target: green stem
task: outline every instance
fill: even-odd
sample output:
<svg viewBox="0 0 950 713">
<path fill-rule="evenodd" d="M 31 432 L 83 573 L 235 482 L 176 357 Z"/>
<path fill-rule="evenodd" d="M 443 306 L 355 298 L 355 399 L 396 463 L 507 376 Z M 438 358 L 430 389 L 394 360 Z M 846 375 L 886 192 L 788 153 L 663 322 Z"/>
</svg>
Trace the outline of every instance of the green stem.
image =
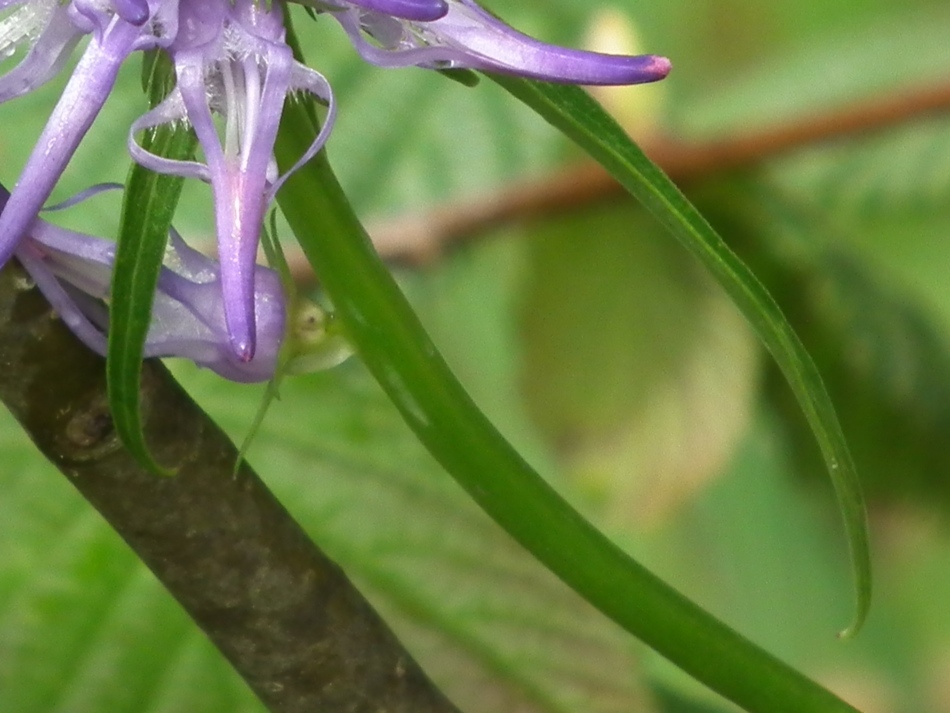
<svg viewBox="0 0 950 713">
<path fill-rule="evenodd" d="M 332 171 L 324 152 L 287 181 L 279 196 L 280 204 L 306 255 L 319 275 L 361 357 L 425 446 L 470 495 L 511 536 L 599 610 L 700 681 L 747 710 L 765 713 L 856 713 L 853 708 L 726 626 L 635 562 L 581 516 L 531 469 L 477 408 L 446 365 L 374 249 Z M 287 170 L 315 137 L 315 125 L 307 105 L 288 101 L 276 148 L 280 170 Z"/>
</svg>

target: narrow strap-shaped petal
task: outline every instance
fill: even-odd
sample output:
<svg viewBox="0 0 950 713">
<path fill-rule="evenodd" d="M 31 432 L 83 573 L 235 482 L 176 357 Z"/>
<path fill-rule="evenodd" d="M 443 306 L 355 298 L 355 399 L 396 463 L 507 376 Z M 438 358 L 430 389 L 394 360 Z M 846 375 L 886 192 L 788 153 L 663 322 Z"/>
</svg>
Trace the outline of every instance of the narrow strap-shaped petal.
<svg viewBox="0 0 950 713">
<path fill-rule="evenodd" d="M 41 220 L 36 220 L 30 233 L 35 237 L 22 242 L 16 252 L 17 257 L 65 324 L 92 350 L 104 355 L 106 348 L 106 339 L 102 332 L 84 313 L 45 263 L 51 249 L 74 249 L 81 259 L 96 263 L 110 260 L 106 242 L 84 235 L 54 228 Z M 104 281 L 89 280 L 90 293 L 100 297 L 107 294 L 110 272 L 107 268 L 101 275 L 105 277 Z M 11 194 L 0 184 L 0 210 L 4 209 Z M 115 261 L 113 251 L 111 260 Z"/>
<path fill-rule="evenodd" d="M 238 143 L 227 151 L 221 145 L 211 114 L 206 91 L 205 70 L 200 57 L 176 57 L 181 96 L 206 157 L 214 198 L 226 322 L 235 352 L 241 360 L 248 362 L 253 358 L 256 346 L 254 310 L 254 278 L 259 235 L 269 197 L 267 175 L 283 103 L 289 88 L 293 59 L 287 46 L 272 45 L 261 47 L 266 53 L 260 66 L 254 57 L 246 58 L 236 72 L 234 92 L 241 95 L 240 101 L 230 98 L 224 104 L 244 112 L 242 116 L 226 116 L 226 133 L 240 130 L 241 136 L 227 139 Z M 259 82 L 261 66 L 265 68 L 263 82 Z M 231 75 L 226 67 L 223 75 L 227 80 Z"/>
<path fill-rule="evenodd" d="M 240 176 L 235 165 L 227 160 L 217 132 L 206 92 L 204 56 L 199 50 L 175 54 L 178 88 L 187 113 L 206 158 L 208 175 L 212 187 L 215 209 L 219 256 L 222 263 L 222 288 L 225 292 L 225 315 L 232 347 L 242 360 L 249 361 L 253 358 L 255 339 L 253 308 L 253 271 L 246 270 L 247 256 L 240 254 L 240 243 L 234 239 L 234 231 L 242 227 L 241 212 L 234 194 Z M 253 248 L 255 260 L 257 247 L 255 242 Z"/>
<path fill-rule="evenodd" d="M 250 351 L 244 360 L 249 362 L 256 349 L 256 321 L 254 317 L 254 279 L 259 241 L 265 213 L 272 196 L 268 186 L 268 168 L 271 163 L 283 105 L 289 90 L 294 62 L 290 48 L 285 45 L 263 44 L 262 65 L 264 69 L 263 85 L 259 84 L 259 68 L 255 58 L 247 58 L 243 63 L 245 83 L 244 94 L 246 104 L 244 117 L 228 117 L 236 121 L 243 118 L 243 132 L 239 172 L 233 190 L 234 203 L 230 205 L 215 204 L 220 232 L 222 219 L 231 221 L 229 236 L 219 232 L 219 246 L 224 250 L 222 239 L 232 239 L 230 247 L 236 262 L 222 263 L 222 288 L 224 292 L 226 320 L 231 331 L 235 307 L 250 312 L 252 330 L 251 334 Z"/>
<path fill-rule="evenodd" d="M 63 210 L 80 204 L 94 197 L 106 192 L 115 191 L 120 191 L 124 189 L 124 184 L 107 182 L 94 185 L 81 191 L 57 204 L 45 206 L 42 212 L 54 212 Z"/>
<path fill-rule="evenodd" d="M 471 55 L 472 68 L 516 74 L 550 81 L 591 85 L 624 85 L 656 81 L 665 77 L 670 70 L 670 63 L 666 58 L 649 55 L 633 56 L 613 55 L 569 49 L 540 42 L 515 30 L 482 9 L 473 0 L 455 0 L 446 16 L 432 25 L 432 31 L 445 43 L 464 50 Z"/>
<path fill-rule="evenodd" d="M 404 34 L 399 43 L 389 41 L 386 46 L 378 46 L 366 40 L 364 30 L 373 26 L 355 11 L 334 13 L 363 57 L 374 64 L 390 67 L 415 65 L 435 68 L 456 67 L 499 72 L 556 82 L 592 85 L 623 85 L 656 81 L 666 76 L 671 65 L 666 58 L 650 55 L 629 56 L 604 54 L 560 47 L 538 41 L 513 29 L 482 9 L 473 0 L 450 0 L 449 12 L 438 20 L 426 23 L 404 23 Z"/>
<path fill-rule="evenodd" d="M 390 15 L 399 18 L 413 21 L 430 22 L 443 17 L 449 12 L 449 6 L 446 0 L 349 0 L 348 4 L 374 12 Z"/>
<path fill-rule="evenodd" d="M 296 62 L 291 70 L 291 90 L 298 91 L 305 91 L 315 96 L 328 106 L 327 113 L 322 122 L 320 131 L 307 150 L 288 171 L 278 177 L 268 190 L 268 199 L 272 201 L 286 180 L 315 156 L 325 144 L 333 129 L 337 114 L 337 105 L 330 85 L 323 75 Z"/>
<path fill-rule="evenodd" d="M 34 44 L 16 67 L 0 77 L 0 103 L 27 93 L 41 86 L 51 79 L 62 69 L 83 33 L 71 22 L 65 8 L 55 7 L 51 13 L 47 24 L 40 33 Z M 12 52 L 13 48 L 4 46 L 0 50 Z"/>
<path fill-rule="evenodd" d="M 137 29 L 125 23 L 119 22 L 104 44 L 94 39 L 84 53 L 43 131 L 0 218 L 0 264 L 5 264 L 39 212 L 76 149 L 97 116 L 114 85 L 120 65 L 137 36 Z"/>
<path fill-rule="evenodd" d="M 136 136 L 145 131 L 163 125 L 192 120 L 187 111 L 179 87 L 176 87 L 164 101 L 132 123 L 127 138 L 127 145 L 130 155 L 134 161 L 158 173 L 168 174 L 210 182 L 211 174 L 206 164 L 196 161 L 177 160 L 157 155 L 146 149 L 137 141 Z"/>
<path fill-rule="evenodd" d="M 27 240 L 16 252 L 17 257 L 60 318 L 81 341 L 90 349 L 101 355 L 105 355 L 107 347 L 107 339 L 103 331 L 92 322 L 46 264 L 46 257 L 40 245 Z"/>
</svg>

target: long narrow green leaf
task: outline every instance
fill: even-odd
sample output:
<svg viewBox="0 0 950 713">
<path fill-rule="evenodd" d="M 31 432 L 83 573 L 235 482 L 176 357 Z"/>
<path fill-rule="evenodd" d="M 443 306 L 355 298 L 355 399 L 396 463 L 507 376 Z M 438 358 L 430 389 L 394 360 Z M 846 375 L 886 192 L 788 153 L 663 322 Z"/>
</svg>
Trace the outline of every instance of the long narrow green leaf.
<svg viewBox="0 0 950 713">
<path fill-rule="evenodd" d="M 841 635 L 848 636 L 856 632 L 866 619 L 871 599 L 871 573 L 867 519 L 864 500 L 854 464 L 832 403 L 814 363 L 771 295 L 664 173 L 650 161 L 614 120 L 585 92 L 577 87 L 555 85 L 508 77 L 492 76 L 495 81 L 534 110 L 573 140 L 599 162 L 708 268 L 742 311 L 783 372 L 797 399 L 819 444 L 836 492 L 849 544 L 856 592 L 856 610 L 853 622 Z"/>
<path fill-rule="evenodd" d="M 643 568 L 586 521 L 545 482 L 494 429 L 453 376 L 373 248 L 333 174 L 323 152 L 287 181 L 278 198 L 290 225 L 333 300 L 336 309 L 361 357 L 425 446 L 470 495 L 499 524 L 538 559 L 597 608 L 699 680 L 747 710 L 764 713 L 855 713 L 853 708 L 724 625 Z M 276 149 L 280 170 L 287 170 L 317 134 L 309 106 L 293 101 L 286 104 Z"/>
<path fill-rule="evenodd" d="M 135 164 L 130 172 L 126 185 L 111 293 L 107 364 L 108 394 L 116 431 L 123 443 L 143 467 L 162 474 L 170 474 L 152 458 L 144 435 L 140 412 L 140 380 L 145 341 L 151 322 L 152 307 L 172 218 L 182 189 L 183 178 L 158 174 Z M 163 126 L 145 136 L 143 146 L 152 153 L 173 158 L 189 158 L 195 150 L 195 140 L 192 132 L 181 127 L 170 128 Z M 174 78 L 169 66 L 153 57 L 147 68 L 147 87 L 153 107 L 170 89 Z"/>
</svg>

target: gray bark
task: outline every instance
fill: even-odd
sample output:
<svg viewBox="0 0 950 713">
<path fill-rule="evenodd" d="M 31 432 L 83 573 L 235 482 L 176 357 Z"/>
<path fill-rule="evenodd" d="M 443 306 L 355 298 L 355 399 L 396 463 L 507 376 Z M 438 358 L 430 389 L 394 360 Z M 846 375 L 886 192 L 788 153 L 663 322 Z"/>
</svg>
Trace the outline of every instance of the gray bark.
<svg viewBox="0 0 950 713">
<path fill-rule="evenodd" d="M 175 477 L 160 477 L 140 469 L 117 440 L 107 406 L 104 360 L 86 349 L 56 317 L 17 263 L 0 270 L 0 397 L 39 448 L 124 539 L 194 619 L 273 713 L 452 713 L 458 710 L 436 689 L 338 567 L 322 553 L 246 464 L 233 478 L 236 450 L 226 436 L 194 403 L 158 361 L 144 364 L 141 395 L 143 417 L 150 446 L 158 462 L 178 468 Z"/>
</svg>

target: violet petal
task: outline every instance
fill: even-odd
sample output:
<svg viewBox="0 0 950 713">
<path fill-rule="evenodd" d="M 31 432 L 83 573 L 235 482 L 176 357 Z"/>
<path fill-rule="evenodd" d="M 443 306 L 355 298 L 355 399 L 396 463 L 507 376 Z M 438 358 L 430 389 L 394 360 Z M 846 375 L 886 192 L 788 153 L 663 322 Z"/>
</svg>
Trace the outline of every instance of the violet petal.
<svg viewBox="0 0 950 713">
<path fill-rule="evenodd" d="M 349 4 L 374 12 L 390 15 L 399 18 L 415 21 L 433 21 L 445 16 L 449 9 L 448 3 L 444 0 L 349 0 Z"/>
<path fill-rule="evenodd" d="M 395 36 L 392 18 L 382 15 L 367 17 L 364 11 L 353 9 L 332 14 L 340 22 L 362 56 L 369 62 L 387 67 L 418 66 L 433 68 L 465 68 L 499 72 L 555 82 L 591 85 L 620 85 L 650 82 L 664 78 L 671 68 L 667 58 L 650 55 L 630 56 L 605 54 L 565 48 L 541 42 L 515 30 L 481 8 L 472 0 L 449 0 L 449 12 L 440 19 L 429 22 L 401 21 L 401 35 Z M 376 42 L 367 41 L 366 33 L 372 34 Z"/>
<path fill-rule="evenodd" d="M 190 248 L 172 230 L 153 305 L 152 318 L 145 345 L 145 357 L 184 357 L 233 381 L 245 382 L 266 381 L 274 376 L 285 331 L 286 307 L 279 276 L 272 270 L 256 265 L 254 306 L 259 338 L 257 354 L 250 362 L 242 362 L 234 355 L 224 317 L 223 293 L 220 282 L 221 268 L 215 261 Z M 28 236 L 17 248 L 16 255 L 65 324 L 92 350 L 104 355 L 107 349 L 108 312 L 103 300 L 108 300 L 116 245 L 110 241 L 57 227 L 38 219 L 31 225 Z M 101 191 L 103 187 L 97 187 L 65 203 L 69 205 Z M 0 185 L 0 210 L 10 195 Z"/>
<path fill-rule="evenodd" d="M 17 13 L 30 12 L 36 14 L 35 21 L 43 23 L 32 46 L 19 64 L 0 78 L 0 103 L 22 95 L 41 86 L 51 79 L 62 69 L 83 33 L 70 20 L 67 11 L 52 0 L 47 17 L 43 17 L 42 7 L 27 4 Z M 24 19 L 11 16 L 0 22 L 0 54 L 14 51 L 17 44 L 30 38 L 30 28 L 13 26 L 16 22 L 25 23 Z"/>
</svg>

